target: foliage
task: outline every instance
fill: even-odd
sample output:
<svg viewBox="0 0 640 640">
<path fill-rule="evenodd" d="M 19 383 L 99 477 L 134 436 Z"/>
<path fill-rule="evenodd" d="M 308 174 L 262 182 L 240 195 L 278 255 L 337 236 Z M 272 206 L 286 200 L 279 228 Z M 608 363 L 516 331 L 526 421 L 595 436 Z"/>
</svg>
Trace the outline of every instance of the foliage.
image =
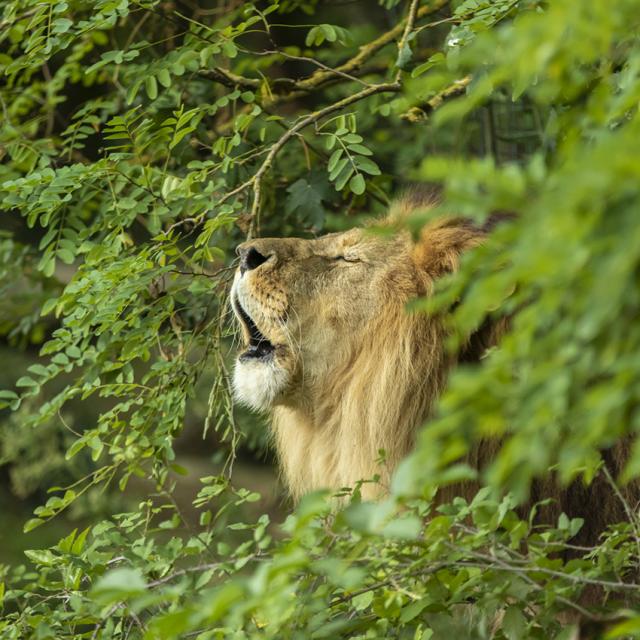
<svg viewBox="0 0 640 640">
<path fill-rule="evenodd" d="M 170 3 L 153 0 L 7 0 L 0 4 L 0 109 L 0 205 L 5 213 L 0 245 L 1 332 L 8 344 L 39 349 L 39 357 L 0 394 L 12 416 L 0 426 L 1 461 L 15 472 L 33 451 L 63 452 L 47 470 L 34 469 L 30 485 L 57 483 L 25 526 L 25 533 L 73 508 L 91 520 L 49 548 L 26 551 L 28 563 L 2 567 L 0 633 L 6 638 L 415 638 L 570 638 L 569 613 L 611 638 L 640 635 L 638 573 L 640 528 L 636 504 L 592 549 L 572 549 L 570 540 L 582 524 L 563 515 L 554 526 L 539 527 L 516 507 L 534 479 L 556 471 L 561 481 L 590 481 L 601 471 L 599 451 L 624 437 L 634 443 L 621 483 L 640 475 L 639 228 L 634 216 L 640 203 L 637 146 L 640 55 L 638 2 L 501 0 L 380 2 L 339 6 L 311 1 Z M 445 209 L 480 219 L 499 208 L 518 212 L 431 297 L 414 305 L 430 314 L 460 300 L 452 319 L 452 336 L 465 335 L 498 309 L 514 314 L 511 333 L 478 367 L 458 369 L 414 453 L 396 475 L 393 496 L 377 505 L 360 502 L 357 487 L 344 509 L 332 512 L 329 496 L 309 495 L 279 527 L 247 510 L 260 496 L 233 484 L 226 475 L 204 477 L 193 501 L 196 520 L 175 501 L 176 440 L 205 386 L 204 432 L 211 424 L 231 468 L 242 431 L 257 433 L 262 423 L 245 419 L 238 429 L 226 390 L 230 337 L 224 292 L 233 264 L 233 246 L 248 234 L 314 233 L 342 228 L 383 209 L 389 194 L 404 184 L 397 176 L 445 183 Z M 475 500 L 433 507 L 433 489 L 473 473 L 459 462 L 474 441 L 494 435 L 504 439 Z M 135 507 L 98 518 L 91 497 L 115 485 L 124 493 L 137 477 L 152 479 L 153 491 Z M 598 607 L 583 605 L 585 589 L 598 591 Z"/>
</svg>

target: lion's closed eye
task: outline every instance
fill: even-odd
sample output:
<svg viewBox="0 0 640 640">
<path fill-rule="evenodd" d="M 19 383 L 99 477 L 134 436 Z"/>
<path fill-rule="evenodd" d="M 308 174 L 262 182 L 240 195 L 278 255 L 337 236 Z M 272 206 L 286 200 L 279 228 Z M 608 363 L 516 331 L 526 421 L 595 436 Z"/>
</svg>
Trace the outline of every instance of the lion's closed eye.
<svg viewBox="0 0 640 640">
<path fill-rule="evenodd" d="M 336 261 L 341 261 L 351 263 L 355 263 L 362 262 L 362 259 L 357 256 L 348 254 L 341 254 L 339 255 L 331 256 L 330 259 Z"/>
</svg>

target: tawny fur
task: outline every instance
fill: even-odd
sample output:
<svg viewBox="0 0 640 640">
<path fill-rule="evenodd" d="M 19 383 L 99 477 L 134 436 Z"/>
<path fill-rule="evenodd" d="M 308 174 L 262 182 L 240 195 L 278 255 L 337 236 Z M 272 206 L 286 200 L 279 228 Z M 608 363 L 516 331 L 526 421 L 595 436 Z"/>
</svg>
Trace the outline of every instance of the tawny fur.
<svg viewBox="0 0 640 640">
<path fill-rule="evenodd" d="M 276 406 L 274 410 L 273 427 L 279 457 L 288 489 L 295 499 L 312 489 L 351 487 L 359 480 L 369 480 L 378 474 L 381 484 L 366 484 L 362 490 L 365 496 L 373 497 L 386 488 L 391 474 L 399 462 L 412 448 L 417 427 L 429 413 L 434 399 L 444 384 L 444 359 L 440 328 L 423 317 L 409 316 L 400 304 L 391 305 L 381 311 L 382 318 L 371 323 L 360 344 L 355 345 L 350 356 L 331 372 L 326 387 L 318 392 L 305 407 Z M 380 461 L 380 450 L 384 450 L 384 460 Z"/>
</svg>

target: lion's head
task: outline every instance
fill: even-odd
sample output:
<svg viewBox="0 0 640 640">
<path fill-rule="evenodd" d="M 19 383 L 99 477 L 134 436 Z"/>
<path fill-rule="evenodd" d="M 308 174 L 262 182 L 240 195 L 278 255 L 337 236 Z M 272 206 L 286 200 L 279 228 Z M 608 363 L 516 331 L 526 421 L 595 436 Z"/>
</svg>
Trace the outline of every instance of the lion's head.
<svg viewBox="0 0 640 640">
<path fill-rule="evenodd" d="M 416 242 L 407 231 L 381 235 L 362 228 L 309 240 L 293 238 L 252 240 L 237 247 L 240 263 L 232 286 L 231 303 L 242 328 L 245 346 L 237 361 L 233 378 L 236 397 L 251 408 L 273 411 L 274 433 L 285 479 L 294 497 L 318 487 L 340 488 L 379 475 L 383 487 L 392 469 L 411 447 L 417 427 L 422 423 L 442 386 L 449 364 L 440 320 L 406 312 L 408 300 L 429 293 L 436 278 L 456 268 L 461 251 L 480 242 L 483 232 L 466 221 L 450 218 L 427 225 Z M 405 200 L 392 207 L 391 220 L 424 203 Z M 375 495 L 381 485 L 364 490 Z"/>
</svg>

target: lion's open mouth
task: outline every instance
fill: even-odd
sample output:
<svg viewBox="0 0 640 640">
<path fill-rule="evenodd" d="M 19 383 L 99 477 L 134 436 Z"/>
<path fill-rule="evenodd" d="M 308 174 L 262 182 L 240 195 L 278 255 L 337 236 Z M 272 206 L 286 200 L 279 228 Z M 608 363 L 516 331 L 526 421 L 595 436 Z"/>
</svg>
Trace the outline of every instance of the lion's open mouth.
<svg viewBox="0 0 640 640">
<path fill-rule="evenodd" d="M 252 319 L 242 306 L 236 296 L 233 306 L 239 319 L 247 330 L 249 337 L 249 343 L 248 348 L 239 356 L 242 360 L 251 358 L 260 359 L 265 359 L 271 357 L 276 347 L 261 333 Z"/>
</svg>

